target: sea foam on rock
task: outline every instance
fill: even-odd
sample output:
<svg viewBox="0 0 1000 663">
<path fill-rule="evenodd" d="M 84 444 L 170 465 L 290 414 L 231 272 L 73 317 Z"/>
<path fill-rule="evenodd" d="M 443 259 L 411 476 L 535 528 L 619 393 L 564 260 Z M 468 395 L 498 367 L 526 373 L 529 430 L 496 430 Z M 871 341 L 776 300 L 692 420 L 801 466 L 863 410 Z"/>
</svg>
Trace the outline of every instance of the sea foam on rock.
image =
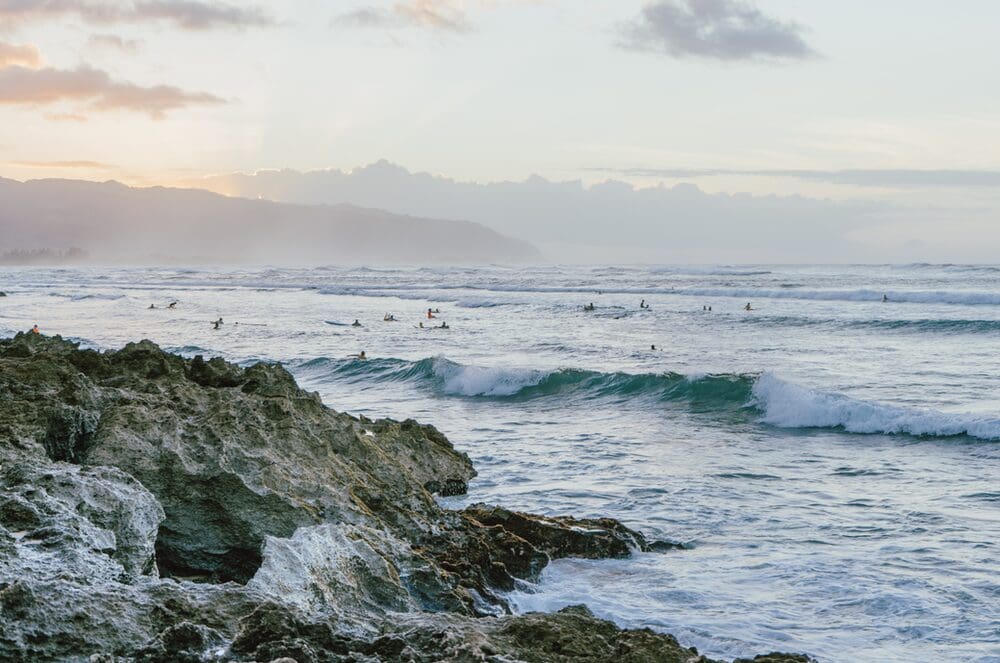
<svg viewBox="0 0 1000 663">
<path fill-rule="evenodd" d="M 457 512 L 441 508 L 431 494 L 463 494 L 475 472 L 469 459 L 433 427 L 411 422 L 357 418 L 326 408 L 317 395 L 303 391 L 280 365 L 260 364 L 244 369 L 217 359 L 183 359 L 145 341 L 102 354 L 55 337 L 21 334 L 0 344 L 0 659 L 15 661 L 194 661 L 209 660 L 380 661 L 413 660 L 554 661 L 622 659 L 640 661 L 703 660 L 668 637 L 647 631 L 623 631 L 579 608 L 550 615 L 512 615 L 503 594 L 521 580 L 535 580 L 550 558 L 565 556 L 619 557 L 651 547 L 641 535 L 610 519 L 545 518 L 479 505 Z"/>
</svg>

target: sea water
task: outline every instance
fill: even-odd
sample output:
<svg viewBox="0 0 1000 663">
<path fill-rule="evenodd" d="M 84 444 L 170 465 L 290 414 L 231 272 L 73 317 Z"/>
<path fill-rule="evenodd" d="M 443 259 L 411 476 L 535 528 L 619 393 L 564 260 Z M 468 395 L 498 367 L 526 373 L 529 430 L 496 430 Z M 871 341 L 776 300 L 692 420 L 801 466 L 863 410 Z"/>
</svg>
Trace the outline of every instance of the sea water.
<svg viewBox="0 0 1000 663">
<path fill-rule="evenodd" d="M 374 268 L 7 268 L 0 271 L 0 333 L 7 335 L 33 326 L 106 350 L 144 337 L 186 355 L 205 354 L 240 362 L 280 361 L 333 408 L 367 416 L 411 417 L 435 425 L 472 458 L 479 472 L 466 497 L 445 500 L 450 507 L 482 501 L 540 513 L 616 517 L 652 538 L 682 543 L 684 550 L 609 561 L 560 560 L 548 566 L 537 585 L 526 584 L 510 597 L 519 610 L 552 610 L 578 602 L 624 626 L 663 630 L 713 656 L 732 657 L 775 649 L 808 652 L 823 661 L 1000 661 L 1000 267 L 918 264 L 902 266 L 809 266 Z M 364 349 L 367 362 L 348 358 Z"/>
</svg>

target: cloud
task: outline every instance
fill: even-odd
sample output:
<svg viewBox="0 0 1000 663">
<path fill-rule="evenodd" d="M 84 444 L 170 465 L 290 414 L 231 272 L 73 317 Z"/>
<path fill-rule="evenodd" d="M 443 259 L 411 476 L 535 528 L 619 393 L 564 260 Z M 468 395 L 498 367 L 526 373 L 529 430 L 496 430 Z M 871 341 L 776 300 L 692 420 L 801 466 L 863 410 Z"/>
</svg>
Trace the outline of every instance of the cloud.
<svg viewBox="0 0 1000 663">
<path fill-rule="evenodd" d="M 617 173 L 624 176 L 647 177 L 660 177 L 674 179 L 726 176 L 750 176 L 803 179 L 835 184 L 867 187 L 908 188 L 934 187 L 939 188 L 1000 187 L 1000 171 L 983 170 L 915 169 L 855 169 L 833 170 L 797 169 L 691 169 L 686 168 L 648 169 L 641 168 L 619 169 L 602 168 L 597 171 Z"/>
<path fill-rule="evenodd" d="M 634 50 L 659 53 L 678 58 L 689 56 L 728 61 L 768 59 L 802 59 L 814 56 L 815 52 L 802 37 L 803 28 L 795 23 L 781 21 L 765 14 L 748 2 L 741 0 L 656 0 L 646 5 L 635 20 L 622 27 L 622 46 Z"/>
<path fill-rule="evenodd" d="M 10 66 L 0 69 L 0 104 L 30 106 L 48 105 L 64 102 L 84 103 L 87 108 L 100 111 L 113 110 L 127 110 L 145 113 L 156 119 L 162 119 L 168 111 L 195 105 L 210 105 L 226 103 L 222 98 L 203 92 L 190 92 L 169 85 L 144 86 L 112 79 L 106 72 L 84 66 L 71 70 L 48 68 L 32 69 L 20 66 Z"/>
<path fill-rule="evenodd" d="M 136 13 L 139 17 L 169 20 L 186 29 L 198 30 L 219 27 L 260 27 L 272 25 L 273 21 L 258 8 L 251 6 L 238 7 L 217 3 L 210 3 L 193 0 L 151 0 L 135 4 Z"/>
<path fill-rule="evenodd" d="M 136 53 L 141 49 L 143 42 L 137 39 L 126 39 L 117 35 L 109 34 L 94 34 L 88 40 L 87 45 L 89 48 L 110 49 L 116 50 L 127 53 Z"/>
<path fill-rule="evenodd" d="M 165 21 L 190 30 L 203 30 L 215 28 L 243 28 L 273 25 L 274 21 L 260 9 L 254 6 L 245 6 L 199 0 L 0 0 L 0 22 L 19 23 L 68 16 L 74 16 L 93 24 L 132 23 L 150 21 Z"/>
<path fill-rule="evenodd" d="M 117 167 L 103 162 L 84 160 L 64 160 L 62 161 L 13 161 L 7 162 L 7 165 L 32 168 L 79 169 L 111 170 Z"/>
<path fill-rule="evenodd" d="M 37 48 L 31 45 L 23 45 L 11 44 L 0 42 L 0 67 L 3 67 L 15 65 L 27 67 L 37 67 L 41 65 L 42 60 Z"/>
<path fill-rule="evenodd" d="M 403 0 L 395 3 L 390 9 L 379 9 L 372 7 L 367 7 L 343 14 L 334 18 L 333 24 L 347 27 L 388 29 L 412 27 L 422 28 L 434 31 L 458 33 L 467 32 L 472 29 L 465 10 L 454 0 Z"/>
</svg>

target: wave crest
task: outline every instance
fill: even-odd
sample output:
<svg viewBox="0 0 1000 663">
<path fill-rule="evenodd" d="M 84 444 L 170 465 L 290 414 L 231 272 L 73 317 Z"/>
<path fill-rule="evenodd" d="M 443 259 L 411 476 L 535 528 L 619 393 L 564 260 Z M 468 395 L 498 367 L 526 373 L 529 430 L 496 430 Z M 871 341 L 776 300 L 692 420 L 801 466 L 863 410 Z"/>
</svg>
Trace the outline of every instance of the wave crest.
<svg viewBox="0 0 1000 663">
<path fill-rule="evenodd" d="M 332 379 L 359 382 L 404 382 L 431 389 L 439 396 L 520 402 L 546 398 L 559 398 L 569 405 L 583 406 L 590 402 L 644 402 L 654 407 L 677 402 L 692 411 L 730 417 L 735 416 L 780 428 L 836 429 L 859 434 L 902 434 L 921 437 L 965 436 L 991 441 L 1000 440 L 1000 418 L 970 413 L 945 413 L 929 409 L 909 408 L 861 400 L 837 393 L 808 388 L 770 374 L 715 374 L 687 376 L 671 372 L 654 374 L 611 373 L 574 369 L 541 369 L 464 365 L 439 356 L 412 362 L 396 359 L 376 359 L 365 361 L 318 359 L 298 365 L 296 372 L 313 379 Z"/>
<path fill-rule="evenodd" d="M 761 413 L 761 422 L 783 428 L 838 428 L 852 433 L 875 434 L 905 434 L 915 436 L 949 437 L 965 435 L 986 440 L 1000 440 L 1000 419 L 974 414 L 954 414 L 888 405 L 856 399 L 840 394 L 816 390 L 783 380 L 766 372 L 756 380 L 752 389 L 752 403 Z"/>
</svg>

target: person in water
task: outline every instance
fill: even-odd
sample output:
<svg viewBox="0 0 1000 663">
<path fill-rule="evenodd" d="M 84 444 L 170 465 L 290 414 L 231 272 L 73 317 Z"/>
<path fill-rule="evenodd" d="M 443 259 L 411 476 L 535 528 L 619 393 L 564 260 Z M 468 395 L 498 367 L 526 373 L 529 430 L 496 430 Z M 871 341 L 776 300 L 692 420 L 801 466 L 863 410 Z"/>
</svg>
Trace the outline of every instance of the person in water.
<svg viewBox="0 0 1000 663">
<path fill-rule="evenodd" d="M 358 353 L 359 354 L 349 355 L 349 358 L 353 358 L 359 360 L 367 360 L 367 356 L 365 351 L 363 350 Z"/>
<path fill-rule="evenodd" d="M 149 309 L 156 309 L 156 305 L 154 304 L 150 304 Z"/>
<path fill-rule="evenodd" d="M 442 321 L 441 325 L 438 327 L 441 329 L 448 329 L 450 328 L 445 321 Z"/>
<path fill-rule="evenodd" d="M 589 304 L 584 306 L 584 311 L 594 311 L 595 307 L 593 303 L 589 303 Z"/>
<path fill-rule="evenodd" d="M 652 344 L 651 346 L 651 350 L 654 351 L 657 349 L 655 345 L 656 344 Z"/>
<path fill-rule="evenodd" d="M 40 334 L 40 330 L 37 324 L 35 324 L 31 330 L 31 333 L 36 334 Z"/>
<path fill-rule="evenodd" d="M 420 322 L 419 323 L 419 328 L 424 328 L 424 325 L 422 321 Z"/>
<path fill-rule="evenodd" d="M 387 312 L 384 316 L 384 321 L 396 321 L 396 320 L 393 314 Z"/>
<path fill-rule="evenodd" d="M 167 307 L 169 309 L 175 309 L 177 304 L 176 300 L 172 302 L 170 302 Z"/>
<path fill-rule="evenodd" d="M 432 319 L 435 317 L 434 314 L 433 310 L 429 307 L 427 310 L 427 317 L 428 319 Z"/>
<path fill-rule="evenodd" d="M 353 327 L 361 327 L 363 326 L 359 321 L 357 318 L 352 324 Z"/>
<path fill-rule="evenodd" d="M 219 320 L 217 320 L 212 323 L 215 330 L 218 330 L 220 327 L 221 323 L 221 319 Z"/>
<path fill-rule="evenodd" d="M 882 301 L 884 303 L 889 301 L 889 300 L 886 294 L 883 294 Z"/>
<path fill-rule="evenodd" d="M 749 302 L 745 305 L 744 310 L 749 311 L 753 310 L 750 302 Z"/>
</svg>

